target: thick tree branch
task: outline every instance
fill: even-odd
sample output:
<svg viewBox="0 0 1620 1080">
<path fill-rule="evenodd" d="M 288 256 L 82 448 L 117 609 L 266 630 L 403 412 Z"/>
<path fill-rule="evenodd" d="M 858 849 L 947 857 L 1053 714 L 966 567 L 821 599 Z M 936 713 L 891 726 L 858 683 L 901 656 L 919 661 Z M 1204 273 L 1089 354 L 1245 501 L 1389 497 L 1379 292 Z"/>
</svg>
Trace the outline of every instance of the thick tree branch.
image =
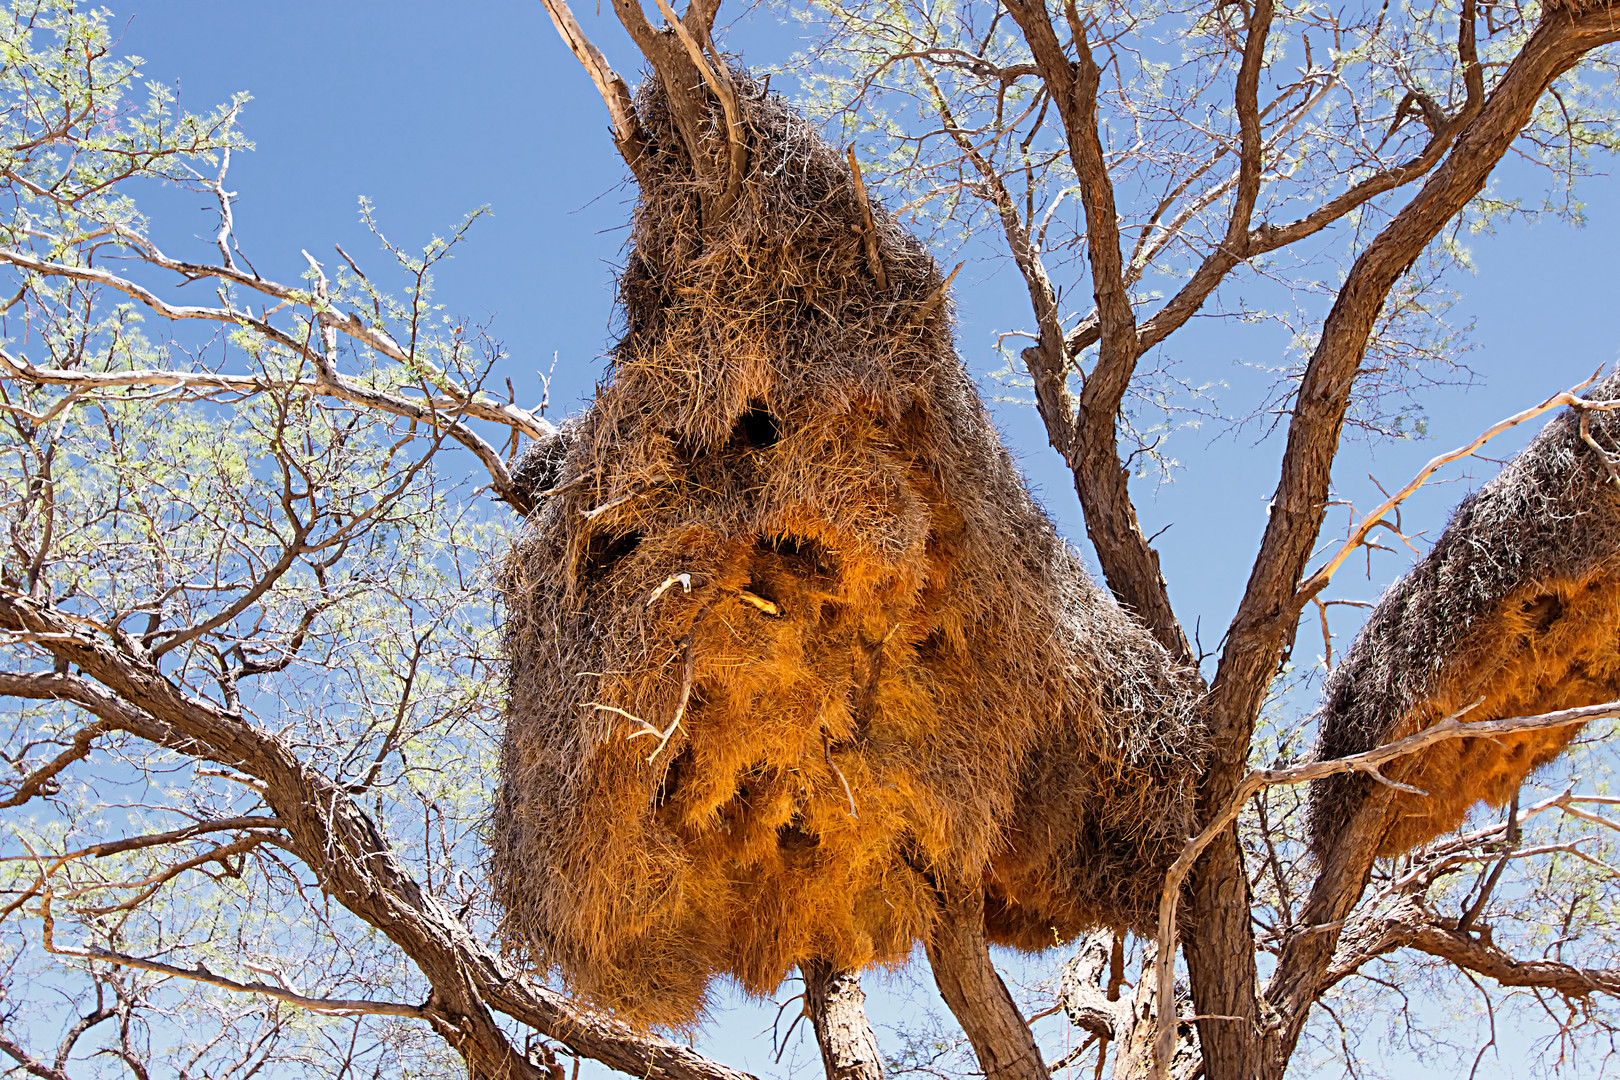
<svg viewBox="0 0 1620 1080">
<path fill-rule="evenodd" d="M 1582 725 L 1597 719 L 1620 717 L 1620 701 L 1525 717 L 1474 722 L 1461 719 L 1467 709 L 1417 733 L 1357 755 L 1281 769 L 1254 769 L 1247 774 L 1228 802 L 1186 846 L 1168 871 L 1159 913 L 1158 942 L 1162 955 L 1174 947 L 1182 886 L 1201 853 L 1233 824 L 1248 801 L 1266 787 L 1298 784 L 1349 772 L 1363 772 L 1391 787 L 1407 791 L 1417 790 L 1382 777 L 1378 767 L 1445 741 L 1460 738 L 1489 738 L 1504 735 Z M 1174 1028 L 1161 1023 L 1156 1036 L 1156 1077 L 1166 1076 L 1164 1069 L 1173 1052 Z M 1164 965 L 1158 974 L 1161 1001 L 1174 991 L 1174 966 Z"/>
<path fill-rule="evenodd" d="M 1423 952 L 1468 971 L 1494 979 L 1500 986 L 1540 988 L 1576 998 L 1598 993 L 1620 997 L 1620 968 L 1588 968 L 1551 960 L 1520 960 L 1493 942 L 1489 936 L 1449 926 L 1416 897 L 1408 898 L 1365 918 L 1354 920 L 1345 929 L 1333 962 L 1324 975 L 1322 990 L 1347 977 L 1375 958 L 1406 948 Z"/>
<path fill-rule="evenodd" d="M 1122 1040 L 1130 1030 L 1132 1023 L 1131 1003 L 1120 998 L 1116 989 L 1112 996 L 1099 984 L 1109 968 L 1112 948 L 1117 939 L 1113 931 L 1099 931 L 1082 940 L 1074 956 L 1063 966 L 1060 982 L 1061 1003 L 1071 1023 L 1104 1041 Z"/>
<path fill-rule="evenodd" d="M 805 1008 L 812 1022 L 827 1080 L 883 1080 L 882 1060 L 876 1037 L 864 1009 L 865 996 L 857 973 L 835 970 L 823 961 L 813 961 L 801 966 L 805 987 Z"/>
<path fill-rule="evenodd" d="M 725 120 L 728 149 L 727 183 L 723 196 L 713 209 L 713 218 L 722 217 L 740 194 L 747 163 L 747 147 L 735 83 L 724 63 L 715 55 L 713 65 L 704 53 L 704 48 L 687 24 L 675 12 L 667 0 L 655 0 L 670 28 L 686 50 L 689 58 L 709 89 L 720 102 Z M 693 20 L 706 39 L 710 15 L 701 18 L 699 8 L 691 8 L 689 14 L 697 17 Z"/>
<path fill-rule="evenodd" d="M 1463 108 L 1451 152 L 1418 192 L 1356 260 L 1323 327 L 1322 336 L 1302 378 L 1268 524 L 1205 707 L 1211 740 L 1211 760 L 1199 792 L 1206 822 L 1228 804 L 1242 777 L 1254 724 L 1282 652 L 1294 634 L 1303 603 L 1297 589 L 1324 518 L 1334 458 L 1355 379 L 1379 313 L 1391 288 L 1444 226 L 1476 196 L 1531 116 L 1546 87 L 1593 49 L 1620 39 L 1620 30 L 1607 6 L 1576 14 L 1567 9 L 1553 10 L 1534 32 L 1487 99 Z M 1201 929 L 1188 948 L 1197 1008 L 1202 1013 L 1258 1017 L 1252 968 L 1253 942 L 1247 919 L 1247 897 L 1233 894 L 1234 882 L 1245 881 L 1231 832 L 1212 846 L 1194 879 L 1193 907 Z M 1332 955 L 1336 933 L 1324 930 L 1283 958 L 1271 986 L 1291 986 L 1307 997 L 1285 992 L 1286 1001 L 1272 999 L 1284 1019 L 1281 1042 L 1267 1049 L 1266 1076 L 1279 1075 L 1310 1005 L 1309 989 Z M 1360 891 L 1371 856 L 1348 859 L 1334 876 L 1334 889 L 1350 895 Z M 1233 1075 L 1254 1076 L 1261 1062 L 1243 1060 Z M 1321 915 L 1344 906 L 1342 897 L 1317 909 Z"/>
<path fill-rule="evenodd" d="M 1125 278 L 1115 195 L 1099 133 L 1098 96 L 1101 75 L 1077 16 L 1070 15 L 1077 59 L 1072 62 L 1059 41 L 1044 0 L 1007 0 L 1005 7 L 1019 25 L 1063 123 L 1086 221 L 1086 243 L 1097 315 L 1098 359 L 1086 378 L 1073 416 L 1066 460 L 1072 470 L 1090 538 L 1110 588 L 1121 603 L 1136 613 L 1165 648 L 1179 659 L 1191 659 L 1191 648 L 1171 608 L 1157 555 L 1144 536 L 1128 489 L 1129 472 L 1119 458 L 1117 428 L 1119 412 L 1140 355 L 1135 317 Z M 1062 354 L 1050 358 L 1042 348 L 1036 379 L 1067 379 L 1067 362 Z"/>
<path fill-rule="evenodd" d="M 703 76 L 672 29 L 659 31 L 649 22 L 639 0 L 612 0 L 615 13 L 637 47 L 652 65 L 656 76 L 665 89 L 671 111 L 686 148 L 694 172 L 700 180 L 711 181 L 717 176 L 718 166 L 708 145 L 705 129 L 710 117 L 710 104 Z M 728 153 L 726 167 L 729 178 L 730 157 Z M 705 227 L 713 224 L 712 220 L 705 219 Z"/>
<path fill-rule="evenodd" d="M 636 116 L 628 87 L 603 54 L 590 40 L 565 0 L 541 0 L 562 39 L 588 74 L 607 108 L 613 125 L 615 143 L 621 155 L 633 173 L 638 175 L 645 150 L 645 135 Z"/>
<path fill-rule="evenodd" d="M 938 989 L 971 1041 L 987 1080 L 1047 1080 L 1047 1070 L 1034 1038 L 993 965 L 984 934 L 983 889 L 961 889 L 958 898 L 940 896 L 939 913 L 924 945 Z"/>
<path fill-rule="evenodd" d="M 1585 997 L 1593 992 L 1620 997 L 1620 968 L 1587 968 L 1546 960 L 1520 960 L 1479 935 L 1453 929 L 1432 922 L 1415 927 L 1407 946 L 1448 961 L 1459 967 L 1490 978 L 1507 987 L 1536 987 L 1575 997 Z"/>
</svg>

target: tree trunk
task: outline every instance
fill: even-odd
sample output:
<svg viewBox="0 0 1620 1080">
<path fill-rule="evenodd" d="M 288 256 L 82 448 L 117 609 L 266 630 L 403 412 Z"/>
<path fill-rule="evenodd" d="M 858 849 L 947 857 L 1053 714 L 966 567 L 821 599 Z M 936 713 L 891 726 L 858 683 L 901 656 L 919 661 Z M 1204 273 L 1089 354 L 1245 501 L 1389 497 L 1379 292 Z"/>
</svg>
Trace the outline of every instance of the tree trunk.
<svg viewBox="0 0 1620 1080">
<path fill-rule="evenodd" d="M 984 931 L 982 891 L 974 887 L 961 899 L 940 898 L 939 917 L 925 945 L 938 990 L 971 1041 L 987 1080 L 1049 1080 L 1048 1073 L 1031 1031 L 991 962 Z"/>
<path fill-rule="evenodd" d="M 1193 878 L 1190 902 L 1191 926 L 1184 933 L 1183 944 L 1194 1002 L 1221 1002 L 1226 1012 L 1218 1013 L 1201 1006 L 1197 1011 L 1207 1017 L 1197 1022 L 1206 1076 L 1213 1080 L 1255 1080 L 1260 1074 L 1260 1023 L 1255 992 L 1257 977 L 1251 923 L 1251 896 L 1234 828 L 1212 842 Z"/>
<path fill-rule="evenodd" d="M 800 966 L 806 989 L 806 1006 L 812 1022 L 828 1080 L 882 1080 L 883 1072 L 877 1040 L 864 1009 L 865 996 L 857 973 L 836 970 L 823 961 L 816 960 Z"/>
</svg>

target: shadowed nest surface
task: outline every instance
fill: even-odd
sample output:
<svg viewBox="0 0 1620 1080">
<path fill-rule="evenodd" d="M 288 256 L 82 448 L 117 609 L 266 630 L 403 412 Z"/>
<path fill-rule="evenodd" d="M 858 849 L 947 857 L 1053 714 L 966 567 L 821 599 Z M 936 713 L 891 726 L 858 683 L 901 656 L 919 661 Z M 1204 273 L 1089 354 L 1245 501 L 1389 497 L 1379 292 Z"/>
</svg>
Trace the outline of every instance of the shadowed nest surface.
<svg viewBox="0 0 1620 1080">
<path fill-rule="evenodd" d="M 593 406 L 569 427 L 566 454 L 532 463 L 531 474 L 554 485 L 510 556 L 504 574 L 511 698 L 492 833 L 492 872 L 510 946 L 561 972 L 575 991 L 637 1023 L 681 1025 L 696 1018 L 714 976 L 730 973 L 751 993 L 769 993 L 798 962 L 819 958 L 845 970 L 903 959 L 931 925 L 935 888 L 945 881 L 989 884 L 994 939 L 1036 948 L 1090 926 L 1151 921 L 1161 874 L 1187 834 L 1199 740 L 1189 725 L 1188 692 L 1163 650 L 1094 585 L 1026 491 L 953 347 L 941 276 L 922 247 L 877 209 L 881 288 L 866 254 L 862 209 L 845 162 L 796 115 L 741 76 L 750 160 L 743 196 L 719 224 L 698 221 L 701 193 L 661 90 L 644 90 L 636 105 L 650 145 L 621 293 L 627 330 Z"/>
<path fill-rule="evenodd" d="M 1555 419 L 1500 474 L 1461 504 L 1431 552 L 1382 598 L 1346 658 L 1327 681 L 1317 756 L 1324 759 L 1354 754 L 1418 731 L 1483 698 L 1464 720 L 1492 720 L 1594 704 L 1620 697 L 1620 494 L 1600 451 L 1581 438 L 1582 412 L 1571 408 Z M 1475 802 L 1506 803 L 1530 771 L 1553 760 L 1580 729 L 1571 727 L 1488 739 L 1455 739 L 1383 767 L 1384 774 L 1430 794 L 1394 794 L 1381 853 L 1395 855 L 1457 826 Z M 1374 779 L 1354 775 L 1332 777 L 1312 785 L 1312 837 L 1319 853 L 1367 795 Z M 1604 448 L 1620 445 L 1620 417 L 1608 412 L 1585 412 L 1590 437 Z M 1620 399 L 1620 375 L 1611 375 L 1587 390 L 1588 401 Z"/>
</svg>

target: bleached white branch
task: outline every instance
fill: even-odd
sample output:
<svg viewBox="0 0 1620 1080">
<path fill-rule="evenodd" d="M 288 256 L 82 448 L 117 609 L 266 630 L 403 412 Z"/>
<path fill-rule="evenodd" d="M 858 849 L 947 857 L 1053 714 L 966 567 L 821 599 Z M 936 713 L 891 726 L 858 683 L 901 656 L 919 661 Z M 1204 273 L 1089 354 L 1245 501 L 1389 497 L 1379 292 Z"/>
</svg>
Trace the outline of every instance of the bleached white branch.
<svg viewBox="0 0 1620 1080">
<path fill-rule="evenodd" d="M 1418 490 L 1438 471 L 1446 465 L 1471 456 L 1492 439 L 1555 408 L 1569 406 L 1588 411 L 1612 411 L 1620 408 L 1620 401 L 1593 402 L 1579 397 L 1579 392 L 1592 384 L 1599 377 L 1594 376 L 1570 390 L 1557 393 L 1538 404 L 1501 420 L 1482 431 L 1467 443 L 1432 459 L 1409 482 L 1361 519 L 1331 559 L 1302 583 L 1296 595 L 1297 602 L 1302 606 L 1323 589 L 1336 571 L 1353 552 L 1364 544 L 1372 531 L 1385 523 L 1385 516 Z"/>
</svg>

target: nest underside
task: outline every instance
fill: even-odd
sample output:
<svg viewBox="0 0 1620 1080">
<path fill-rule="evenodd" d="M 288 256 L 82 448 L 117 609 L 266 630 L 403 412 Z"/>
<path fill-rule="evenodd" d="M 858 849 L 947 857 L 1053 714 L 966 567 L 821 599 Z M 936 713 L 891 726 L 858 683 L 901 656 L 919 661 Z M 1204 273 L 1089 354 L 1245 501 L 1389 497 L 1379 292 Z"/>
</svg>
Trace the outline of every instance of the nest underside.
<svg viewBox="0 0 1620 1080">
<path fill-rule="evenodd" d="M 1151 637 L 1095 587 L 1028 494 L 953 349 L 941 278 L 930 257 L 878 206 L 870 234 L 846 164 L 801 119 L 742 77 L 750 161 L 743 196 L 721 224 L 702 222 L 703 193 L 656 89 L 637 100 L 651 146 L 621 291 L 627 330 L 594 405 L 568 428 L 567 452 L 530 468 L 550 489 L 503 571 L 511 695 L 499 798 L 491 823 L 493 878 L 509 947 L 562 974 L 573 990 L 637 1023 L 681 1026 L 696 1019 L 717 974 L 766 994 L 797 964 L 814 958 L 848 970 L 903 959 L 932 924 L 935 891 L 948 882 L 986 882 L 999 940 L 1034 948 L 1093 925 L 1143 924 L 1152 918 L 1152 885 L 1184 841 L 1202 743 L 1190 715 L 1190 684 Z M 867 239 L 874 238 L 886 285 L 874 276 Z"/>
<path fill-rule="evenodd" d="M 1460 505 L 1432 551 L 1381 599 L 1344 661 L 1327 680 L 1317 753 L 1323 759 L 1353 755 L 1423 729 L 1466 708 L 1465 721 L 1501 719 L 1599 703 L 1620 697 L 1620 492 L 1606 459 L 1620 443 L 1620 417 L 1597 411 L 1584 413 L 1590 443 L 1582 435 L 1582 411 L 1569 410 L 1554 420 L 1496 477 Z M 1389 793 L 1380 854 L 1398 854 L 1456 827 L 1479 800 L 1499 806 L 1510 800 L 1530 772 L 1556 758 L 1580 728 L 1570 727 L 1492 738 L 1450 740 L 1383 767 L 1384 774 L 1427 794 Z M 1319 855 L 1367 800 L 1376 781 L 1361 775 L 1340 775 L 1316 783 L 1311 790 L 1312 837 Z M 1609 376 L 1585 393 L 1589 401 L 1620 398 L 1620 376 Z"/>
</svg>

